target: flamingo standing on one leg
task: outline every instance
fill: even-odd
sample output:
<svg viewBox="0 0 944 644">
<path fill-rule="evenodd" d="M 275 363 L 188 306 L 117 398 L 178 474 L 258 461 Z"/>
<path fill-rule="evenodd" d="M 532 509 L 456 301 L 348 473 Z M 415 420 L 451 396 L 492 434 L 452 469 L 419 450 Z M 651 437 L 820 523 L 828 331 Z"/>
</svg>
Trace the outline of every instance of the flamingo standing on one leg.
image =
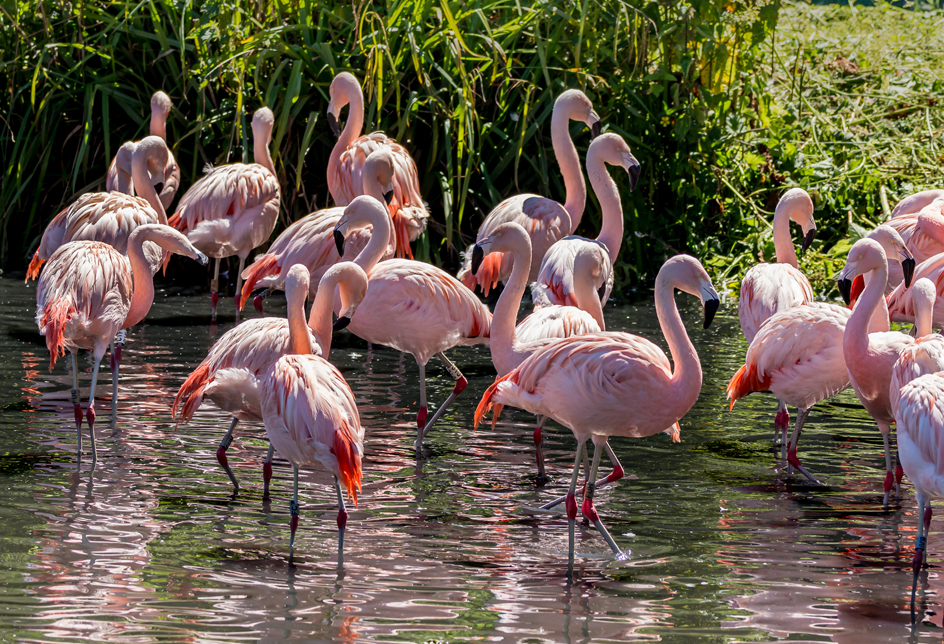
<svg viewBox="0 0 944 644">
<path fill-rule="evenodd" d="M 678 255 L 665 262 L 656 279 L 655 296 L 657 314 L 675 365 L 674 372 L 662 350 L 648 340 L 623 332 L 603 332 L 558 340 L 535 352 L 510 373 L 500 378 L 488 388 L 476 410 L 476 425 L 494 404 L 510 405 L 553 418 L 573 431 L 578 442 L 574 468 L 566 502 L 569 525 L 569 547 L 571 563 L 574 555 L 574 530 L 577 508 L 575 492 L 586 440 L 593 439 L 595 449 L 582 508 L 583 515 L 594 523 L 614 552 L 620 555 L 620 550 L 600 520 L 593 503 L 596 473 L 601 455 L 610 436 L 643 437 L 664 431 L 679 421 L 696 402 L 702 385 L 702 370 L 695 348 L 688 337 L 674 300 L 674 290 L 679 289 L 699 297 L 705 307 L 705 328 L 709 325 L 719 305 L 719 298 L 705 270 L 697 260 L 687 255 Z M 607 450 L 615 466 L 619 467 L 612 450 Z"/>
<path fill-rule="evenodd" d="M 172 153 L 168 152 L 168 158 L 163 168 L 154 173 L 149 181 L 160 195 L 160 200 L 165 210 L 169 208 L 180 185 L 180 170 Z M 151 108 L 150 135 L 160 137 L 166 144 L 167 140 L 166 122 L 173 105 L 168 95 L 162 91 L 158 91 L 153 94 L 150 104 Z M 109 167 L 106 179 L 106 191 L 118 191 L 133 195 L 135 193 L 134 182 L 127 183 L 127 173 L 124 178 L 119 157 L 117 153 Z M 133 147 L 135 142 L 130 142 Z"/>
<path fill-rule="evenodd" d="M 586 123 L 594 137 L 600 134 L 600 117 L 594 112 L 592 104 L 581 90 L 572 89 L 564 92 L 556 99 L 551 118 L 551 135 L 553 148 L 564 182 L 566 195 L 564 204 L 535 194 L 520 194 L 505 199 L 488 214 L 478 231 L 477 241 L 482 240 L 501 224 L 512 221 L 520 224 L 531 236 L 533 253 L 528 281 L 537 279 L 541 261 L 550 246 L 564 237 L 574 233 L 582 217 L 585 208 L 587 193 L 579 158 L 569 131 L 570 120 L 576 120 Z M 465 252 L 465 261 L 457 276 L 470 289 L 478 285 L 485 295 L 500 282 L 506 281 L 511 273 L 511 256 L 492 255 L 474 276 L 470 271 L 472 246 Z"/>
<path fill-rule="evenodd" d="M 551 333 L 566 331 L 555 337 L 549 335 L 543 339 L 528 341 L 518 340 L 516 329 L 516 318 L 526 286 L 531 263 L 531 241 L 526 231 L 517 222 L 508 222 L 498 227 L 488 236 L 477 243 L 473 249 L 472 274 L 476 273 L 484 258 L 495 252 L 510 254 L 513 258 L 512 272 L 494 309 L 489 344 L 493 363 L 499 376 L 505 376 L 535 351 L 558 339 L 602 331 L 592 315 L 576 307 L 555 305 L 543 308 L 533 316 L 546 321 L 547 331 Z M 583 293 L 589 291 L 590 298 L 599 304 L 595 297 L 595 287 L 592 281 L 592 268 L 596 265 L 593 253 L 582 248 L 577 250 L 579 269 L 573 277 L 577 282 L 574 287 Z M 543 416 L 534 432 L 534 439 L 539 479 L 546 480 L 542 443 Z"/>
<path fill-rule="evenodd" d="M 82 414 L 78 399 L 78 382 L 77 349 L 93 351 L 93 373 L 87 413 L 94 461 L 97 457 L 94 440 L 94 395 L 100 361 L 109 343 L 120 329 L 131 327 L 144 319 L 153 301 L 154 293 L 153 278 L 142 246 L 148 240 L 168 251 L 186 255 L 206 265 L 207 259 L 185 237 L 167 226 L 156 224 L 147 224 L 137 227 L 129 238 L 127 258 L 107 243 L 91 241 L 74 241 L 60 247 L 52 256 L 38 283 L 36 322 L 51 354 L 50 370 L 54 367 L 57 357 L 67 349 L 72 353 L 73 381 L 72 399 L 77 427 L 78 451 L 81 455 L 81 431 Z"/>
<path fill-rule="evenodd" d="M 629 175 L 630 190 L 634 190 L 640 171 L 640 165 L 625 142 L 618 134 L 608 133 L 595 138 L 590 144 L 587 155 L 587 169 L 592 188 L 600 203 L 602 211 L 602 227 L 598 237 L 593 239 L 572 235 L 558 241 L 547 250 L 540 262 L 539 274 L 532 288 L 532 297 L 536 309 L 547 305 L 564 305 L 577 306 L 588 311 L 599 310 L 599 317 L 595 316 L 601 329 L 605 328 L 601 310 L 591 303 L 592 309 L 585 308 L 588 304 L 579 300 L 573 283 L 575 259 L 579 251 L 584 258 L 596 257 L 595 282 L 601 306 L 608 300 L 614 283 L 613 264 L 619 255 L 623 234 L 623 213 L 619 194 L 616 184 L 607 171 L 606 164 L 624 167 Z"/>
<path fill-rule="evenodd" d="M 220 259 L 234 255 L 239 257 L 235 299 L 238 311 L 242 273 L 246 258 L 252 250 L 268 239 L 274 229 L 280 206 L 280 189 L 275 169 L 269 151 L 274 120 L 272 111 L 265 107 L 255 111 L 252 122 L 255 164 L 234 163 L 215 168 L 195 183 L 183 196 L 174 215 L 169 219 L 169 224 L 187 235 L 194 245 L 215 260 L 211 292 L 212 318 L 216 319 Z"/>
<path fill-rule="evenodd" d="M 413 355 L 420 368 L 420 407 L 417 417 L 417 450 L 421 447 L 424 435 L 468 384 L 460 370 L 442 353 L 455 346 L 488 343 L 491 314 L 472 292 L 449 274 L 428 264 L 406 259 L 392 259 L 377 263 L 385 251 L 391 228 L 390 219 L 381 203 L 369 196 L 361 196 L 354 199 L 347 207 L 335 230 L 339 256 L 343 256 L 345 239 L 349 232 L 368 225 L 374 227 L 371 239 L 355 261 L 369 276 L 368 292 L 348 330 L 370 343 L 385 345 Z M 427 361 L 437 355 L 456 382 L 453 391 L 427 422 L 425 369 Z"/>
<path fill-rule="evenodd" d="M 915 486 L 917 492 L 918 512 L 918 529 L 913 562 L 914 585 L 912 591 L 912 611 L 914 606 L 918 575 L 922 566 L 926 563 L 927 540 L 932 516 L 930 499 L 944 497 L 944 454 L 940 448 L 944 443 L 944 373 L 933 373 L 920 376 L 902 387 L 895 417 L 897 426 L 900 459 L 905 473 Z"/>
<path fill-rule="evenodd" d="M 364 98 L 359 82 L 351 73 L 341 72 L 332 80 L 329 90 L 328 122 L 337 140 L 328 160 L 327 179 L 329 189 L 336 206 L 346 206 L 357 196 L 368 193 L 362 189 L 362 175 L 367 158 L 376 150 L 388 150 L 395 164 L 392 199 L 388 201 L 397 238 L 396 257 L 414 258 L 409 242 L 415 240 L 425 231 L 429 214 L 421 195 L 416 165 L 408 151 L 393 139 L 378 131 L 361 136 L 364 119 Z M 339 113 L 345 106 L 349 106 L 348 118 L 343 131 L 338 128 Z"/>
<path fill-rule="evenodd" d="M 254 263 L 243 272 L 244 282 L 240 307 L 245 306 L 249 296 L 255 288 L 281 289 L 287 269 L 296 264 L 302 264 L 309 269 L 311 276 L 312 297 L 317 289 L 319 279 L 330 266 L 340 261 L 351 261 L 362 251 L 370 238 L 371 230 L 366 228 L 353 231 L 345 247 L 346 256 L 342 258 L 338 255 L 333 232 L 344 211 L 344 207 L 335 207 L 317 211 L 295 222 L 279 235 L 264 255 L 257 256 Z M 362 169 L 363 193 L 390 204 L 393 198 L 396 163 L 395 155 L 388 148 L 380 148 L 370 154 Z M 384 259 L 394 256 L 396 241 L 392 233 Z M 256 296 L 254 304 L 261 313 L 262 296 Z"/>
<path fill-rule="evenodd" d="M 310 315 L 307 336 L 305 332 L 305 301 L 309 291 L 309 273 L 305 266 L 297 264 L 288 269 L 284 282 L 288 306 L 287 318 L 258 318 L 247 321 L 226 332 L 213 346 L 207 356 L 181 386 L 173 403 L 172 412 L 175 419 L 180 408 L 182 421 L 189 421 L 204 399 L 209 398 L 222 410 L 233 416 L 230 426 L 217 451 L 217 459 L 233 484 L 235 493 L 239 492 L 239 484 L 228 463 L 226 452 L 232 442 L 234 430 L 239 421 L 262 421 L 259 389 L 267 371 L 280 357 L 289 353 L 313 353 L 328 359 L 332 330 L 331 321 L 336 286 L 340 291 L 341 313 L 333 328 L 343 329 L 367 291 L 367 276 L 361 268 L 351 262 L 342 262 L 334 265 L 324 272 Z M 264 498 L 268 498 L 273 448 L 271 444 L 264 466 Z"/>
</svg>

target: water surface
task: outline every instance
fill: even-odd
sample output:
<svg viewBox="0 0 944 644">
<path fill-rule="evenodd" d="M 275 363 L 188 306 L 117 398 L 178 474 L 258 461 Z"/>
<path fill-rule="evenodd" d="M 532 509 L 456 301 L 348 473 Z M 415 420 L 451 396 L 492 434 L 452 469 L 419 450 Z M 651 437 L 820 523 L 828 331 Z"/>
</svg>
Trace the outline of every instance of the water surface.
<svg viewBox="0 0 944 644">
<path fill-rule="evenodd" d="M 418 466 L 413 455 L 419 372 L 412 358 L 341 333 L 330 354 L 355 392 L 367 434 L 364 490 L 357 508 L 350 507 L 343 569 L 337 569 L 335 504 L 330 475 L 304 470 L 295 568 L 288 567 L 290 468 L 277 458 L 271 503 L 263 504 L 261 470 L 266 448 L 262 426 L 241 425 L 228 457 L 244 488 L 236 498 L 214 455 L 230 419 L 207 402 L 191 423 L 176 428 L 169 410 L 175 391 L 219 336 L 232 326 L 231 298 L 222 298 L 220 325 L 208 325 L 208 297 L 160 289 L 147 322 L 131 331 L 124 352 L 116 423 L 110 422 L 110 377 L 104 360 L 97 404 L 99 462 L 92 472 L 87 434 L 81 470 L 77 468 L 67 359 L 50 372 L 48 352 L 34 325 L 35 287 L 0 278 L 0 470 L 0 640 L 41 642 L 432 641 L 547 642 L 632 641 L 697 642 L 898 642 L 942 639 L 941 522 L 933 521 L 929 549 L 933 568 L 921 577 L 918 628 L 910 627 L 910 566 L 916 528 L 914 489 L 906 483 L 901 501 L 882 509 L 883 456 L 881 435 L 850 391 L 813 409 L 800 445 L 801 459 L 826 485 L 810 486 L 779 473 L 772 443 L 774 399 L 754 393 L 728 412 L 723 390 L 746 350 L 733 306 L 723 306 L 710 330 L 701 330 L 699 305 L 686 295 L 677 297 L 706 374 L 701 398 L 683 422 L 680 445 L 661 434 L 644 440 L 612 439 L 628 477 L 596 496 L 601 517 L 630 558 L 618 563 L 594 529 L 578 527 L 576 565 L 567 568 L 567 522 L 562 516 L 535 516 L 527 510 L 566 492 L 575 444 L 571 432 L 552 423 L 545 433 L 550 483 L 536 485 L 530 414 L 506 409 L 495 431 L 471 428 L 474 406 L 494 375 L 486 346 L 453 350 L 449 355 L 469 378 L 470 386 L 432 431 L 426 459 Z M 664 345 L 651 302 L 607 309 L 607 328 L 632 331 Z M 429 368 L 431 406 L 448 396 L 453 382 L 435 361 Z M 91 363 L 81 356 L 82 395 L 87 397 Z M 267 299 L 269 314 L 284 314 L 284 299 Z"/>
</svg>

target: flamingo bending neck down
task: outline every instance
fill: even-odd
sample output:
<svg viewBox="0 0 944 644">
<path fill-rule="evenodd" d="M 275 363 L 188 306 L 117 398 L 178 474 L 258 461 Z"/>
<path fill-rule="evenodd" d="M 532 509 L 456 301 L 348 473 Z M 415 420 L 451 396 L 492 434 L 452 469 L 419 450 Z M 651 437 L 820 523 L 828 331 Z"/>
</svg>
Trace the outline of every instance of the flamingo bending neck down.
<svg viewBox="0 0 944 644">
<path fill-rule="evenodd" d="M 254 263 L 243 272 L 244 280 L 240 308 L 244 307 L 253 290 L 261 286 L 270 289 L 281 289 L 286 271 L 295 264 L 304 264 L 311 273 L 311 296 L 316 292 L 320 278 L 330 266 L 340 261 L 351 261 L 362 251 L 370 237 L 372 231 L 366 228 L 357 230 L 345 246 L 346 255 L 342 258 L 337 252 L 333 232 L 344 211 L 342 206 L 317 211 L 295 222 L 279 235 L 264 255 L 257 256 Z M 364 164 L 362 173 L 363 193 L 389 205 L 394 195 L 395 160 L 393 154 L 388 148 L 381 148 L 371 153 Z M 396 237 L 392 230 L 383 260 L 393 256 L 396 244 Z M 262 314 L 262 295 L 257 295 L 254 301 L 255 308 Z"/>
<path fill-rule="evenodd" d="M 614 282 L 613 266 L 619 254 L 623 236 L 623 214 L 618 187 L 606 169 L 607 164 L 623 167 L 628 173 L 630 191 L 634 189 L 638 181 L 640 165 L 623 139 L 618 134 L 606 133 L 595 138 L 590 144 L 587 155 L 587 169 L 591 185 L 600 203 L 602 212 L 602 224 L 599 236 L 595 239 L 571 235 L 553 244 L 544 254 L 536 281 L 532 287 L 532 298 L 536 309 L 551 305 L 563 305 L 576 306 L 593 314 L 601 329 L 605 329 L 601 308 L 609 298 Z M 600 301 L 600 306 L 579 297 L 574 286 L 575 262 L 578 252 L 586 258 L 595 257 L 594 282 L 597 292 L 593 296 Z"/>
<path fill-rule="evenodd" d="M 477 241 L 481 241 L 500 225 L 510 221 L 518 222 L 531 236 L 533 253 L 529 274 L 529 282 L 537 278 L 541 260 L 552 244 L 575 231 L 584 212 L 587 193 L 579 158 L 569 130 L 570 120 L 585 122 L 594 137 L 599 136 L 601 127 L 600 117 L 594 112 L 592 104 L 581 90 L 572 89 L 564 92 L 556 99 L 551 118 L 552 145 L 565 185 L 566 197 L 565 204 L 534 194 L 520 194 L 505 199 L 488 214 L 478 231 Z M 506 281 L 511 273 L 511 256 L 493 255 L 484 262 L 482 268 L 473 276 L 471 269 L 471 245 L 465 254 L 465 261 L 457 276 L 470 290 L 477 285 L 485 295 L 500 282 Z"/>
<path fill-rule="evenodd" d="M 205 398 L 209 398 L 222 410 L 233 416 L 231 423 L 217 450 L 217 459 L 234 486 L 234 493 L 239 493 L 239 484 L 228 462 L 226 452 L 233 440 L 233 433 L 239 421 L 262 421 L 260 386 L 268 370 L 280 357 L 289 353 L 313 353 L 327 359 L 330 349 L 335 291 L 337 286 L 340 296 L 340 314 L 334 328 L 343 329 L 367 290 L 367 277 L 362 269 L 351 262 L 341 262 L 330 267 L 324 272 L 311 311 L 306 332 L 304 307 L 309 291 L 309 271 L 301 264 L 293 265 L 287 272 L 284 282 L 288 307 L 287 319 L 266 317 L 249 320 L 227 331 L 213 346 L 206 357 L 181 386 L 173 403 L 172 414 L 176 419 L 179 410 L 184 423 L 190 420 Z M 268 498 L 273 446 L 270 446 L 263 468 L 264 498 Z"/>
<path fill-rule="evenodd" d="M 648 340 L 623 332 L 602 332 L 559 340 L 539 349 L 508 374 L 496 380 L 485 393 L 475 412 L 476 426 L 493 405 L 510 405 L 553 418 L 573 431 L 578 443 L 572 478 L 566 500 L 569 529 L 570 561 L 574 555 L 574 531 L 577 508 L 575 491 L 587 438 L 594 440 L 595 450 L 582 506 L 583 515 L 594 523 L 613 551 L 622 558 L 620 550 L 599 519 L 593 503 L 596 473 L 601 455 L 610 436 L 643 437 L 664 431 L 679 421 L 696 402 L 702 385 L 702 370 L 697 354 L 686 332 L 673 297 L 676 288 L 697 296 L 705 306 L 705 328 L 709 325 L 719 305 L 718 296 L 705 270 L 697 260 L 687 255 L 678 255 L 667 260 L 656 278 L 655 297 L 657 314 L 675 365 L 674 371 L 662 350 Z M 615 466 L 619 466 L 612 451 L 608 450 Z"/>
<path fill-rule="evenodd" d="M 94 396 L 100 362 L 108 345 L 119 330 L 131 327 L 145 318 L 154 298 L 153 278 L 143 248 L 144 242 L 151 241 L 167 251 L 186 255 L 206 265 L 207 259 L 185 237 L 167 226 L 156 224 L 145 224 L 136 228 L 129 237 L 127 258 L 107 243 L 92 241 L 74 241 L 63 245 L 52 255 L 38 282 L 36 322 L 51 354 L 50 369 L 54 368 L 57 357 L 68 349 L 72 355 L 73 381 L 72 398 L 75 415 L 79 455 L 81 455 L 81 433 L 82 413 L 78 398 L 78 377 L 77 350 L 85 349 L 93 352 L 93 374 L 86 416 L 88 421 L 94 462 L 97 456 L 94 439 Z"/>
<path fill-rule="evenodd" d="M 255 164 L 235 163 L 216 167 L 194 184 L 181 199 L 176 212 L 169 220 L 169 224 L 187 235 L 195 246 L 214 259 L 214 276 L 211 282 L 211 312 L 215 321 L 218 300 L 220 259 L 234 255 L 239 257 L 235 300 L 238 314 L 242 274 L 246 258 L 253 249 L 268 240 L 275 226 L 280 204 L 280 189 L 276 172 L 269 150 L 275 115 L 264 106 L 254 113 L 252 122 Z"/>
<path fill-rule="evenodd" d="M 364 119 L 364 98 L 359 82 L 352 74 L 343 71 L 334 78 L 329 88 L 330 100 L 327 113 L 330 127 L 338 139 L 329 157 L 327 173 L 328 187 L 336 206 L 346 206 L 357 196 L 369 193 L 362 189 L 362 176 L 367 158 L 380 149 L 390 153 L 395 168 L 391 199 L 387 200 L 397 240 L 396 257 L 414 259 L 409 242 L 415 240 L 425 231 L 429 214 L 421 194 L 416 165 L 408 151 L 396 141 L 379 131 L 361 136 Z M 338 122 L 342 108 L 349 106 L 348 118 L 343 131 L 339 129 Z"/>
<path fill-rule="evenodd" d="M 168 152 L 168 157 L 164 165 L 156 169 L 149 176 L 147 183 L 160 193 L 159 197 L 164 209 L 170 208 L 180 184 L 180 170 L 172 153 Z M 138 183 L 138 188 L 122 163 L 121 152 L 128 145 L 133 152 L 136 142 L 126 142 L 112 161 L 109 167 L 106 178 L 106 190 L 123 192 L 132 196 L 136 193 L 143 196 L 143 192 L 139 187 L 144 184 Z M 168 95 L 162 91 L 157 91 L 152 95 L 151 102 L 150 135 L 158 137 L 167 144 L 166 122 L 173 105 Z"/>
<path fill-rule="evenodd" d="M 559 339 L 576 335 L 602 331 L 592 315 L 576 307 L 556 305 L 544 308 L 532 315 L 545 321 L 547 326 L 557 330 L 565 329 L 571 332 L 554 337 L 548 336 L 538 340 L 520 341 L 516 331 L 516 318 L 527 283 L 528 273 L 531 263 L 531 240 L 526 231 L 516 222 L 508 222 L 498 227 L 487 237 L 476 244 L 473 250 L 472 271 L 474 275 L 483 259 L 492 253 L 507 253 L 513 257 L 512 273 L 494 309 L 489 343 L 492 360 L 499 377 L 506 375 L 537 350 Z M 599 307 L 592 278 L 592 271 L 595 266 L 595 258 L 592 253 L 587 253 L 580 249 L 576 260 L 575 287 L 580 294 L 589 293 L 589 299 Z M 539 417 L 534 436 L 539 480 L 546 480 L 542 443 L 542 430 L 545 417 Z M 558 323 L 562 319 L 566 320 L 565 324 Z"/>
<path fill-rule="evenodd" d="M 381 262 L 391 228 L 389 216 L 381 203 L 368 195 L 355 198 L 346 208 L 334 232 L 339 255 L 344 256 L 345 239 L 351 231 L 371 224 L 373 230 L 370 241 L 354 261 L 365 270 L 369 278 L 368 290 L 357 315 L 348 328 L 352 333 L 373 344 L 382 344 L 413 355 L 420 368 L 420 407 L 417 417 L 417 450 L 421 447 L 424 436 L 436 421 L 467 385 L 467 381 L 458 368 L 445 357 L 444 351 L 459 345 L 465 346 L 489 342 L 491 314 L 473 293 L 450 275 L 431 265 L 407 259 L 391 259 Z M 425 366 L 432 356 L 438 356 L 456 382 L 453 392 L 429 419 L 426 398 Z"/>
</svg>

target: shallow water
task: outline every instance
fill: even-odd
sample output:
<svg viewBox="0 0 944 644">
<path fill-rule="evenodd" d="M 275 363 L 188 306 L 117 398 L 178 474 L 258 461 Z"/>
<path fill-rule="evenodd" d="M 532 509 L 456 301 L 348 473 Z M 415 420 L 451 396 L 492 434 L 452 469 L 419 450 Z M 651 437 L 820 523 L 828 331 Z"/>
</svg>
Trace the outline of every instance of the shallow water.
<svg viewBox="0 0 944 644">
<path fill-rule="evenodd" d="M 774 399 L 754 393 L 728 412 L 723 389 L 746 351 L 733 306 L 723 306 L 710 330 L 701 330 L 699 305 L 685 294 L 677 298 L 706 373 L 701 398 L 682 422 L 682 444 L 673 444 L 667 435 L 611 441 L 628 475 L 618 485 L 598 491 L 598 510 L 629 560 L 617 563 L 595 530 L 578 526 L 576 565 L 567 568 L 567 521 L 561 516 L 534 516 L 526 511 L 566 492 L 574 447 L 572 433 L 553 424 L 545 432 L 550 483 L 536 486 L 530 414 L 506 409 L 496 429 L 471 430 L 473 409 L 493 375 L 487 347 L 454 350 L 449 355 L 470 379 L 469 387 L 432 431 L 426 459 L 418 467 L 412 452 L 419 372 L 412 358 L 361 342 L 345 332 L 335 339 L 331 355 L 355 392 L 367 434 L 364 491 L 348 522 L 343 570 L 337 568 L 336 506 L 329 474 L 303 471 L 295 568 L 287 565 L 291 468 L 277 458 L 271 504 L 263 505 L 261 471 L 266 446 L 262 426 L 241 425 L 228 456 L 244 488 L 236 499 L 214 453 L 230 419 L 207 402 L 192 422 L 175 430 L 169 407 L 177 388 L 218 337 L 233 325 L 231 298 L 221 300 L 221 324 L 209 326 L 207 297 L 160 289 L 147 322 L 131 331 L 123 355 L 117 423 L 110 423 L 110 376 L 105 358 L 96 405 L 99 462 L 92 472 L 87 432 L 81 469 L 77 472 L 67 359 L 48 370 L 48 353 L 33 323 L 35 287 L 0 279 L 0 426 L 0 640 L 45 642 L 296 641 L 407 641 L 578 642 L 620 640 L 682 642 L 794 641 L 895 642 L 942 639 L 941 522 L 933 521 L 929 549 L 932 569 L 921 576 L 918 629 L 910 627 L 910 566 L 916 529 L 914 490 L 906 481 L 901 501 L 882 509 L 883 454 L 881 436 L 850 391 L 812 410 L 800 447 L 801 459 L 826 485 L 808 486 L 779 472 L 772 442 Z M 664 346 L 651 303 L 607 309 L 607 328 L 636 332 Z M 438 364 L 431 363 L 429 396 L 433 407 L 451 391 L 452 382 Z M 87 398 L 91 364 L 80 356 L 82 393 Z M 284 298 L 267 299 L 268 314 L 284 314 Z"/>
</svg>

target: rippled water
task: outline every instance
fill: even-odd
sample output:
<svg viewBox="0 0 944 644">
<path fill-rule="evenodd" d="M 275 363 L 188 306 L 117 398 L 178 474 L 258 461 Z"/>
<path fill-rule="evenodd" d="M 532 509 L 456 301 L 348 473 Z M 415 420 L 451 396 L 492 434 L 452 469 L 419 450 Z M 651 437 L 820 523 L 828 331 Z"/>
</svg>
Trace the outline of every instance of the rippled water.
<svg viewBox="0 0 944 644">
<path fill-rule="evenodd" d="M 364 493 L 349 515 L 343 571 L 336 566 L 336 508 L 329 475 L 304 470 L 295 569 L 287 565 L 291 468 L 277 458 L 271 504 L 263 505 L 261 471 L 266 446 L 262 426 L 242 425 L 228 455 L 244 488 L 236 500 L 214 454 L 230 418 L 206 404 L 192 423 L 175 429 L 169 407 L 178 386 L 233 320 L 209 327 L 208 297 L 160 290 L 147 322 L 131 331 L 123 356 L 117 424 L 109 423 L 110 378 L 105 359 L 98 403 L 99 465 L 90 472 L 88 447 L 78 474 L 66 360 L 49 373 L 48 353 L 33 324 L 34 287 L 0 278 L 0 407 L 0 639 L 23 641 L 167 642 L 172 641 L 469 641 L 572 642 L 623 640 L 682 642 L 800 641 L 893 642 L 942 639 L 941 523 L 933 521 L 929 549 L 933 568 L 922 576 L 918 629 L 910 627 L 910 566 L 916 526 L 914 489 L 906 483 L 901 503 L 881 508 L 883 454 L 881 436 L 850 391 L 813 410 L 799 448 L 805 465 L 827 484 L 811 487 L 778 474 L 772 445 L 773 397 L 754 393 L 728 412 L 723 389 L 746 350 L 733 306 L 723 307 L 711 329 L 700 330 L 700 309 L 687 295 L 678 298 L 706 372 L 702 396 L 682 422 L 681 445 L 661 434 L 644 440 L 612 439 L 628 477 L 597 494 L 598 510 L 630 560 L 616 563 L 596 530 L 578 527 L 576 565 L 567 570 L 567 520 L 526 511 L 566 491 L 575 443 L 570 432 L 554 425 L 545 432 L 550 484 L 536 486 L 530 414 L 506 410 L 495 432 L 471 429 L 473 408 L 493 375 L 487 347 L 454 350 L 450 354 L 471 385 L 431 433 L 427 459 L 417 466 L 412 451 L 419 374 L 413 358 L 365 344 L 345 332 L 336 339 L 331 354 L 355 392 L 367 434 Z M 608 328 L 629 330 L 662 343 L 653 307 L 648 304 L 607 309 Z M 452 389 L 452 380 L 432 362 L 430 400 L 434 406 Z M 83 396 L 89 384 L 90 362 L 81 357 Z M 270 314 L 285 313 L 278 295 L 267 301 Z"/>
</svg>

